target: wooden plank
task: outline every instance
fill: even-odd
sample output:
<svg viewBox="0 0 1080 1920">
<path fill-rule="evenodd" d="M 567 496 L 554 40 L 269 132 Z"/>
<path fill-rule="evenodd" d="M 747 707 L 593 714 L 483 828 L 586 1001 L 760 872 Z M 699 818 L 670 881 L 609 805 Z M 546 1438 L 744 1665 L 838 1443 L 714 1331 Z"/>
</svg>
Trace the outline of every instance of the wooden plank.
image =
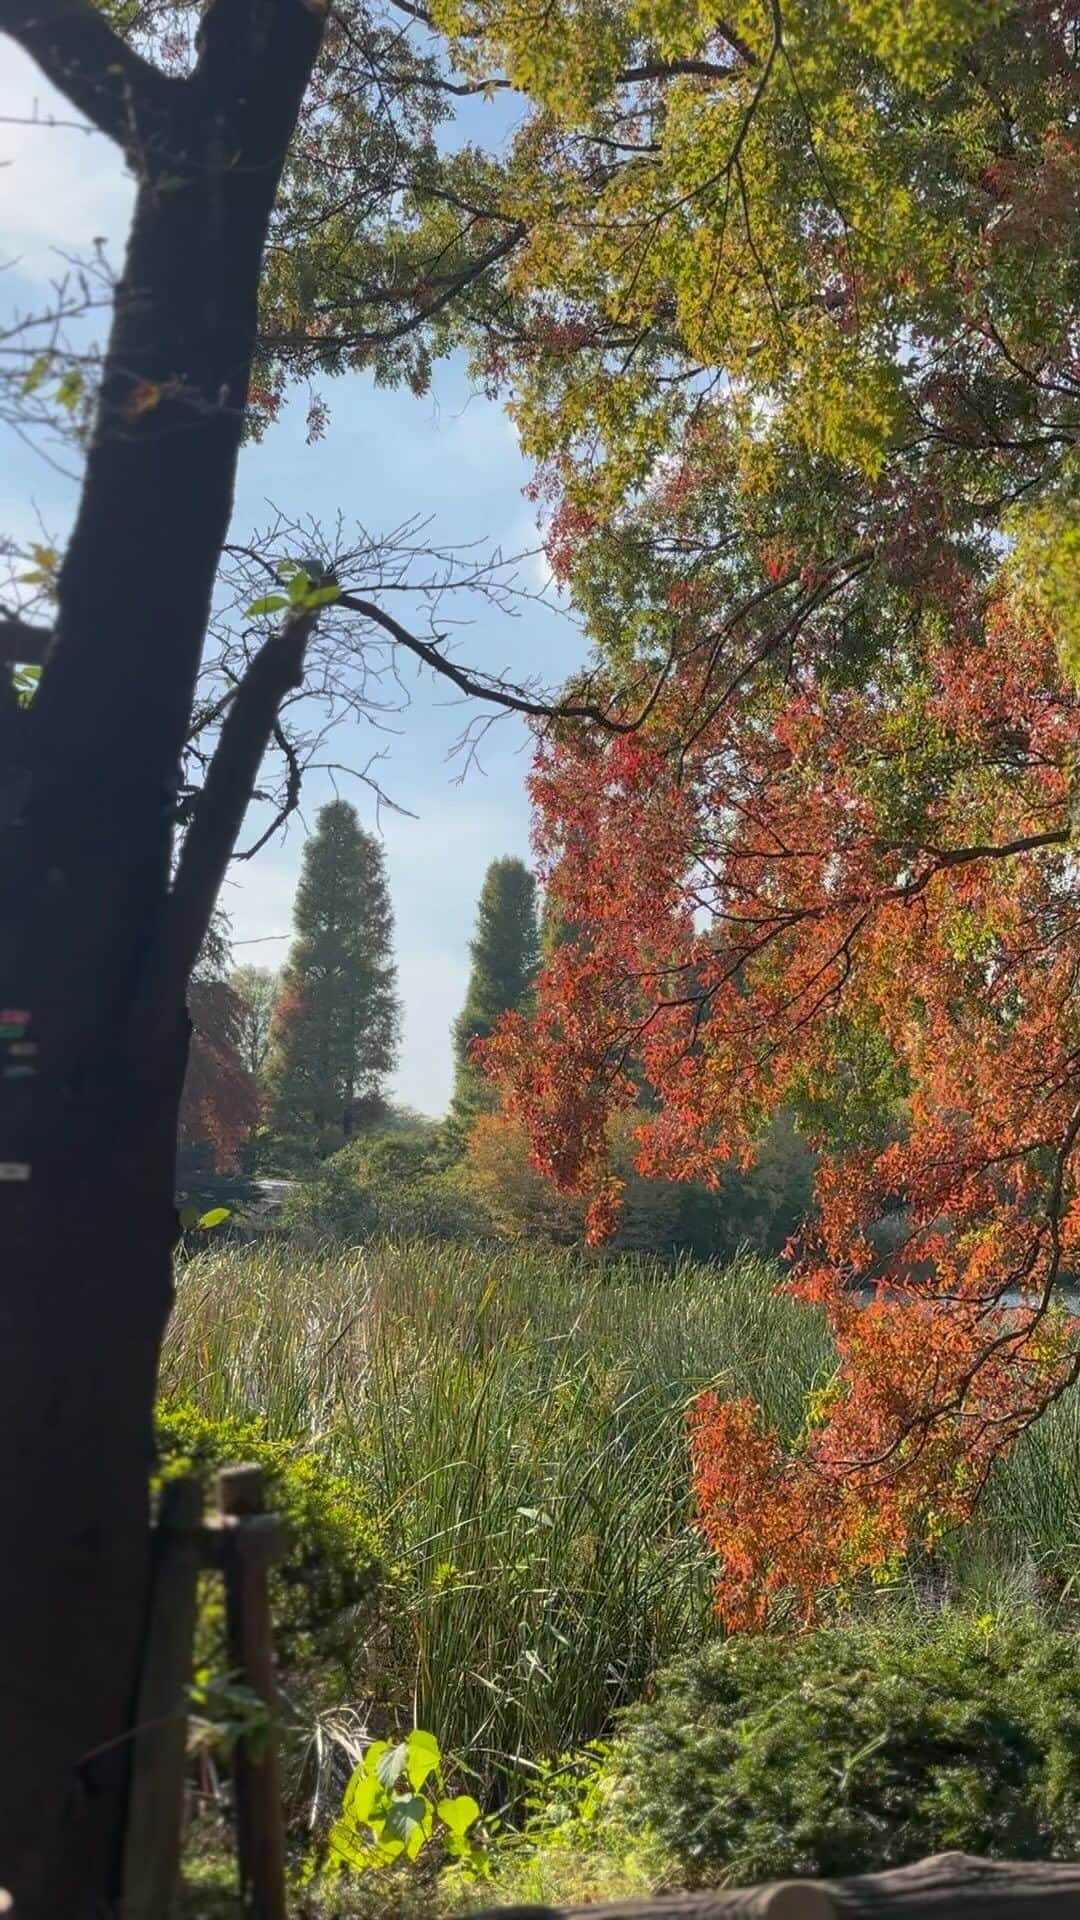
<svg viewBox="0 0 1080 1920">
<path fill-rule="evenodd" d="M 183 1817 L 187 1718 L 187 1690 L 191 1677 L 197 1601 L 197 1583 L 201 1557 L 198 1534 L 204 1501 L 201 1482 L 185 1478 L 167 1482 L 162 1491 L 156 1528 L 146 1645 L 137 1706 L 132 1776 L 123 1866 L 123 1910 L 126 1920 L 166 1920 L 172 1910 L 178 1881 Z"/>
<path fill-rule="evenodd" d="M 573 1908 L 522 1906 L 486 1910 L 473 1916 L 473 1920 L 848 1920 L 977 1920 L 1080 1920 L 1080 1864 L 1033 1862 L 993 1862 L 949 1852 L 894 1871 L 839 1880 L 774 1882 L 748 1889 L 713 1890 Z"/>
<path fill-rule="evenodd" d="M 268 1583 L 268 1567 L 284 1546 L 284 1530 L 265 1513 L 265 1477 L 258 1466 L 238 1466 L 224 1470 L 218 1478 L 218 1503 L 221 1516 L 229 1663 L 240 1679 L 266 1703 L 270 1722 L 256 1747 L 241 1739 L 233 1761 L 238 1864 L 242 1903 L 249 1920 L 286 1920 L 284 1831 L 276 1726 L 277 1702 Z"/>
</svg>

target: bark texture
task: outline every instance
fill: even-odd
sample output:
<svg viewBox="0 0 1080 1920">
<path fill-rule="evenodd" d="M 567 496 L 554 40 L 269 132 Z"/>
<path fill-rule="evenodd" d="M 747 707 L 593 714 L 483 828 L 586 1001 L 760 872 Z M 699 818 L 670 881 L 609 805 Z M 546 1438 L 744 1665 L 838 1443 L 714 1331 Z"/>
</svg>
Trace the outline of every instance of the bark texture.
<svg viewBox="0 0 1080 1920">
<path fill-rule="evenodd" d="M 60 576 L 55 629 L 33 705 L 3 714 L 0 759 L 0 1534 L 0 1884 L 14 1893 L 19 1920 L 81 1920 L 115 1904 L 146 1578 L 146 1488 L 158 1352 L 170 1305 L 176 1118 L 187 1050 L 186 983 L 280 698 L 300 672 L 307 627 L 295 621 L 269 643 L 238 698 L 174 879 L 173 828 L 179 770 L 220 551 L 227 531 L 255 331 L 259 272 L 275 190 L 323 30 L 321 10 L 296 0 L 214 0 L 203 22 L 197 67 L 186 80 L 163 77 L 121 44 L 90 0 L 0 0 L 0 28 L 22 43 L 77 106 L 124 146 L 139 185 L 78 515 Z"/>
</svg>

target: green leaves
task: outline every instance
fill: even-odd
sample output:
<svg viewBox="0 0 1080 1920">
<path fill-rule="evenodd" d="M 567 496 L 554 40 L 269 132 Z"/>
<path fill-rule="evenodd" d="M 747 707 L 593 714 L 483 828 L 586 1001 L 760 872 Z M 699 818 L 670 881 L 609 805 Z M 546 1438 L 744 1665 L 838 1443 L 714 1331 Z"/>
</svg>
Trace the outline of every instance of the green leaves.
<svg viewBox="0 0 1080 1920">
<path fill-rule="evenodd" d="M 245 610 L 245 618 L 256 618 L 269 615 L 288 608 L 289 604 L 288 598 L 281 594 L 274 593 L 261 597 L 252 602 Z"/>
<path fill-rule="evenodd" d="M 435 1801 L 421 1790 L 433 1777 L 441 1776 L 442 1755 L 437 1738 L 422 1729 L 413 1729 L 403 1742 L 377 1741 L 369 1746 L 345 1789 L 341 1814 L 329 1834 L 327 1868 L 332 1874 L 346 1868 L 354 1872 L 386 1868 L 400 1859 L 414 1860 L 436 1835 L 448 1855 L 477 1876 L 488 1871 L 483 1848 L 469 1835 L 481 1816 L 479 1805 L 471 1796 L 441 1797 Z"/>
<path fill-rule="evenodd" d="M 30 664 L 18 665 L 13 671 L 12 680 L 18 704 L 22 707 L 28 706 L 36 693 L 41 675 L 41 666 Z"/>
<path fill-rule="evenodd" d="M 202 1213 L 193 1205 L 184 1205 L 179 1210 L 178 1215 L 181 1228 L 184 1233 L 197 1230 L 210 1231 L 218 1227 L 231 1217 L 231 1209 L 219 1206 Z"/>
<path fill-rule="evenodd" d="M 270 1718 L 266 1701 L 234 1674 L 217 1672 L 206 1665 L 196 1670 L 188 1690 L 188 1702 L 190 1710 L 188 1744 L 191 1751 L 208 1751 L 229 1756 L 242 1740 L 250 1755 L 257 1759 L 265 1744 Z"/>
<path fill-rule="evenodd" d="M 403 1743 L 393 1746 L 388 1743 L 377 1743 L 377 1748 L 381 1748 L 375 1763 L 375 1769 L 378 1781 L 389 1792 L 395 1787 L 407 1761 L 407 1746 Z M 368 1758 L 370 1764 L 371 1755 L 378 1749 L 371 1749 Z"/>
<path fill-rule="evenodd" d="M 441 1756 L 438 1742 L 433 1735 L 421 1730 L 415 1730 L 410 1734 L 407 1744 L 406 1771 L 410 1784 L 418 1791 L 430 1776 L 438 1771 L 441 1763 Z"/>
<path fill-rule="evenodd" d="M 336 601 L 340 595 L 340 588 L 336 582 L 328 581 L 323 576 L 314 577 L 310 571 L 298 563 L 287 561 L 280 564 L 276 569 L 286 588 L 285 592 L 273 591 L 254 600 L 245 611 L 245 618 L 265 617 L 281 612 L 297 613 L 314 611 Z"/>
<path fill-rule="evenodd" d="M 431 1802 L 424 1795 L 415 1794 L 394 1797 L 383 1824 L 383 1832 L 387 1839 L 400 1841 L 407 1858 L 415 1859 L 426 1839 L 430 1838 L 433 1824 L 433 1810 Z"/>
<path fill-rule="evenodd" d="M 78 368 L 68 368 L 63 373 L 58 383 L 55 396 L 57 402 L 67 413 L 74 413 L 85 395 L 85 377 Z"/>
<path fill-rule="evenodd" d="M 451 1799 L 440 1800 L 436 1806 L 436 1815 L 448 1831 L 448 1850 L 456 1854 L 465 1846 L 468 1832 L 480 1818 L 480 1807 L 471 1795 L 459 1795 Z"/>
</svg>

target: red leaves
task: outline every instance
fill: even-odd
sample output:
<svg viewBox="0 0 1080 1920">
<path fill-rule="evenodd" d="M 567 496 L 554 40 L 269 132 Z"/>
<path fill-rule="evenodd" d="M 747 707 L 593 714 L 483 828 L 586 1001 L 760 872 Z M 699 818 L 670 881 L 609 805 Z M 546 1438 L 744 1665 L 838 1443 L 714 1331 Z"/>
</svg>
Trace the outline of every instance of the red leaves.
<svg viewBox="0 0 1080 1920">
<path fill-rule="evenodd" d="M 259 1104 L 257 1085 L 242 1061 L 237 1043 L 239 1004 L 233 991 L 224 981 L 193 981 L 189 990 L 192 1036 L 180 1112 L 179 1139 L 180 1146 L 209 1144 L 213 1151 L 215 1167 L 221 1172 L 235 1168 L 238 1149 L 258 1122 Z"/>
<path fill-rule="evenodd" d="M 970 1511 L 994 1460 L 1076 1373 L 1074 1326 L 1054 1303 L 1059 1279 L 1080 1262 L 1075 1146 L 1080 1125 L 1080 1047 L 1075 1016 L 1080 918 L 1067 823 L 1080 722 L 1075 694 L 1060 681 L 1051 636 L 1030 607 L 1001 598 L 948 631 L 936 617 L 913 637 L 901 667 L 859 690 L 829 690 L 798 666 L 772 688 L 748 680 L 711 704 L 692 651 L 654 711 L 648 738 L 565 736 L 540 748 L 533 781 L 538 847 L 565 936 L 543 972 L 533 1018 L 510 1020 L 486 1051 L 512 1112 L 527 1124 L 536 1166 L 559 1185 L 594 1194 L 593 1230 L 608 1228 L 618 1199 L 606 1162 L 610 1114 L 639 1102 L 639 1169 L 678 1178 L 710 1178 L 733 1153 L 744 1155 L 778 1106 L 810 1104 L 824 1146 L 816 1222 L 792 1283 L 827 1312 L 839 1356 L 836 1382 L 791 1447 L 760 1431 L 750 1408 L 703 1400 L 691 1423 L 700 1521 L 721 1562 L 720 1608 L 729 1625 L 753 1625 L 784 1594 L 806 1615 L 819 1591 L 862 1574 Z M 854 1144 L 848 1126 L 830 1131 L 829 1103 L 841 1099 L 844 1033 L 869 1034 L 895 1089 L 883 1122 Z"/>
</svg>

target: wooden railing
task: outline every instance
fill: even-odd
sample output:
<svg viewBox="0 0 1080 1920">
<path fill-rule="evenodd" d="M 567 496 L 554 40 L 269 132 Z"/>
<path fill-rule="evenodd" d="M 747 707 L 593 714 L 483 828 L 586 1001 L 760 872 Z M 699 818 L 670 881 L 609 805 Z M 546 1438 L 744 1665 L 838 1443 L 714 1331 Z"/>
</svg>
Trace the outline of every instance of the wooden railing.
<svg viewBox="0 0 1080 1920">
<path fill-rule="evenodd" d="M 265 1474 L 255 1465 L 230 1466 L 217 1477 L 217 1513 L 205 1518 L 202 1482 L 181 1478 L 164 1485 L 155 1529 L 153 1585 L 138 1709 L 123 1875 L 122 1920 L 167 1920 L 175 1899 L 180 1864 L 186 1763 L 187 1699 L 191 1680 L 199 1573 L 214 1570 L 223 1578 L 229 1670 L 266 1704 L 267 1716 L 256 1743 L 239 1740 L 233 1760 L 233 1805 L 241 1908 L 249 1920 L 286 1920 L 283 1810 L 275 1726 L 276 1703 L 268 1572 L 286 1544 L 282 1522 L 265 1510 Z"/>
<path fill-rule="evenodd" d="M 737 1920 L 838 1920 L 849 1915 L 864 1920 L 977 1920 L 1080 1920 L 1080 1864 L 990 1862 L 956 1853 L 945 1853 L 894 1871 L 837 1880 L 790 1880 L 744 1889 L 707 1891 L 579 1908 L 556 1909 L 538 1906 L 491 1909 L 473 1920 Z"/>
</svg>

